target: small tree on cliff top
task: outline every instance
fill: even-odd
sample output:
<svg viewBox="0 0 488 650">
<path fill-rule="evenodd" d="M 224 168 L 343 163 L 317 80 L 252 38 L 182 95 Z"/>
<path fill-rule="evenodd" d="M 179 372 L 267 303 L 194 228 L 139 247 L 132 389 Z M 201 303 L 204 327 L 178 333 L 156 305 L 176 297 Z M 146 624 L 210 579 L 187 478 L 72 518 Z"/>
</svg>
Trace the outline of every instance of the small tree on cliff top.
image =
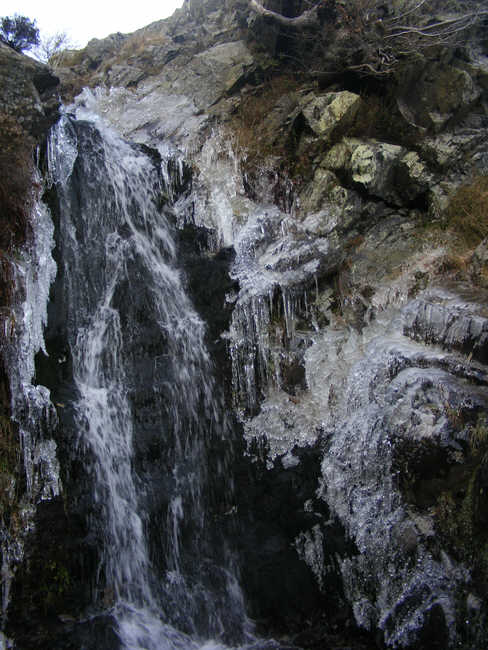
<svg viewBox="0 0 488 650">
<path fill-rule="evenodd" d="M 62 31 L 51 35 L 45 36 L 41 36 L 39 44 L 33 51 L 33 55 L 39 60 L 44 63 L 48 63 L 55 68 L 60 64 L 60 54 L 65 50 L 71 49 L 76 46 L 66 32 Z"/>
<path fill-rule="evenodd" d="M 22 52 L 31 48 L 39 44 L 39 30 L 36 25 L 35 20 L 34 21 L 24 16 L 16 15 L 12 17 L 4 17 L 0 18 L 0 39 L 17 52 Z"/>
</svg>

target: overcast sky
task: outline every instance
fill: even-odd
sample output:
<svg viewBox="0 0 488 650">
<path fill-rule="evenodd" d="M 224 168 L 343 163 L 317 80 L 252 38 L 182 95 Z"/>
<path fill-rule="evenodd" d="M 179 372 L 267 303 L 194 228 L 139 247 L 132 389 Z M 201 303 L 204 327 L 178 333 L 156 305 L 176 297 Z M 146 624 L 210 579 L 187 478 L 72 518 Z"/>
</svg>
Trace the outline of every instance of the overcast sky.
<svg viewBox="0 0 488 650">
<path fill-rule="evenodd" d="M 35 19 L 41 35 L 51 35 L 64 30 L 77 47 L 83 47 L 92 38 L 102 38 L 114 32 L 128 33 L 145 26 L 152 22 L 171 15 L 175 9 L 182 6 L 184 0 L 139 0 L 132 2 L 121 0 L 0 0 L 0 16 L 25 15 L 31 19 Z"/>
</svg>

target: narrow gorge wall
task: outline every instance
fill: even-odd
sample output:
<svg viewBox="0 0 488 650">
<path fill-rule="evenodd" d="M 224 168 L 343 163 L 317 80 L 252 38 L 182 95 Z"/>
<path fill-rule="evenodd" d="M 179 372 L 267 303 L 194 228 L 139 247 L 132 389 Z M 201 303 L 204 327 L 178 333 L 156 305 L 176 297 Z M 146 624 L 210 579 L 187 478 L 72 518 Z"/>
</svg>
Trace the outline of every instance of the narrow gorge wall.
<svg viewBox="0 0 488 650">
<path fill-rule="evenodd" d="M 291 27 L 254 12 L 247 1 L 187 1 L 174 16 L 130 35 L 115 35 L 63 56 L 57 69 L 66 106 L 64 117 L 38 151 L 40 197 L 30 206 L 31 239 L 12 248 L 9 260 L 19 253 L 16 319 L 5 320 L 2 353 L 6 374 L 2 417 L 23 444 L 6 479 L 23 508 L 3 505 L 4 628 L 17 647 L 106 648 L 482 648 L 487 639 L 488 538 L 487 534 L 488 380 L 487 242 L 488 232 L 488 51 L 481 22 L 466 31 L 463 46 L 432 49 L 386 76 L 361 74 L 340 53 L 357 45 L 338 3 L 326 3 L 307 39 L 334 35 L 326 56 Z M 266 6 L 289 17 L 300 15 L 304 2 L 269 2 Z"/>
<path fill-rule="evenodd" d="M 59 81 L 48 67 L 27 59 L 0 43 L 0 86 L 2 95 L 0 151 L 0 266 L 1 270 L 0 287 L 0 431 L 1 463 L 0 472 L 1 492 L 0 549 L 2 565 L 2 630 L 0 644 L 4 643 L 3 634 L 14 575 L 24 558 L 25 544 L 33 527 L 37 504 L 56 498 L 59 493 L 59 469 L 53 437 L 57 424 L 57 417 L 46 388 L 34 386 L 34 355 L 44 345 L 43 336 L 50 283 L 55 275 L 55 264 L 51 255 L 53 226 L 48 212 L 40 200 L 41 177 L 34 164 L 35 147 L 45 138 L 48 130 L 58 117 L 59 100 L 57 90 Z"/>
</svg>

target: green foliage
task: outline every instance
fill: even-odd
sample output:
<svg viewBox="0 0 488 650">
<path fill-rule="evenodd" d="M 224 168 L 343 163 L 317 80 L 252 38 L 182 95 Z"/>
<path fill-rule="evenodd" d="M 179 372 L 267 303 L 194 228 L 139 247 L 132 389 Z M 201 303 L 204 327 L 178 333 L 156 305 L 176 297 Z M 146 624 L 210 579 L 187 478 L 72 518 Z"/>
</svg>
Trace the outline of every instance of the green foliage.
<svg viewBox="0 0 488 650">
<path fill-rule="evenodd" d="M 33 21 L 27 17 L 16 14 L 12 17 L 4 17 L 0 18 L 0 39 L 17 52 L 22 52 L 30 49 L 39 44 L 39 29 L 37 28 L 35 20 Z"/>
</svg>

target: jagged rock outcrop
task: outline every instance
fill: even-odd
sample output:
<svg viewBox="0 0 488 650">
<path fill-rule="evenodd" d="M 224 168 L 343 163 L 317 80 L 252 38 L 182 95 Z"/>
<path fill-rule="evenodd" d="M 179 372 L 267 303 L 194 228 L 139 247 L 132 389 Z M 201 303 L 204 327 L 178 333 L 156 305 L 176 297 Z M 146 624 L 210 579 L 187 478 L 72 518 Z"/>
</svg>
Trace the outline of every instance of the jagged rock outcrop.
<svg viewBox="0 0 488 650">
<path fill-rule="evenodd" d="M 42 140 L 50 127 L 57 119 L 59 115 L 58 79 L 49 67 L 14 51 L 14 50 L 0 41 L 0 92 L 2 96 L 2 114 L 15 118 L 26 132 L 38 140 Z"/>
</svg>

